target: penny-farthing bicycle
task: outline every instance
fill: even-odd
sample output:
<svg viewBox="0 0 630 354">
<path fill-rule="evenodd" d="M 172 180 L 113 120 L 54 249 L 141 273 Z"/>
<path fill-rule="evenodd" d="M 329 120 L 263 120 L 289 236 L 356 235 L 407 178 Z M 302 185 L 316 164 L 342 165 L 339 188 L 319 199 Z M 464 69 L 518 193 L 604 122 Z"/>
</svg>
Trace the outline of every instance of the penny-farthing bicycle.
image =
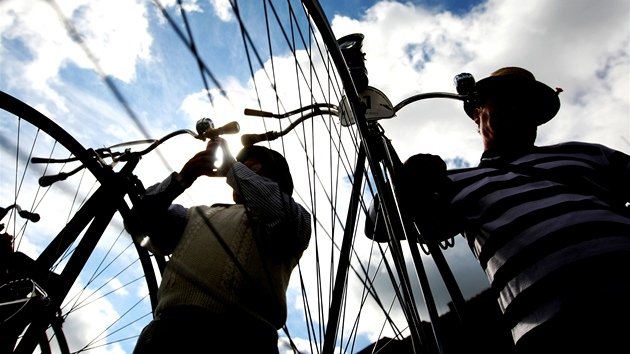
<svg viewBox="0 0 630 354">
<path fill-rule="evenodd" d="M 180 2 L 175 7 L 156 1 L 136 4 L 147 9 L 146 20 L 161 35 L 178 39 L 180 46 L 172 51 L 189 58 L 185 65 L 190 77 L 176 79 L 191 81 L 219 113 L 222 104 L 236 107 L 239 117 L 213 116 L 218 125 L 236 119 L 241 126 L 242 144 L 264 144 L 282 153 L 288 159 L 295 181 L 295 198 L 313 214 L 311 243 L 294 274 L 289 291 L 289 319 L 280 334 L 280 349 L 298 352 L 356 352 L 374 339 L 411 337 L 414 350 L 441 349 L 439 329 L 422 323 L 434 321 L 437 315 L 417 243 L 408 224 L 402 221 L 395 188 L 397 157 L 377 121 L 393 116 L 396 110 L 377 89 L 369 87 L 361 49 L 362 35 L 335 36 L 318 1 L 229 1 L 232 21 L 221 22 Z M 122 225 L 134 222 L 131 206 L 145 184 L 159 181 L 149 159 L 158 164 L 177 154 L 180 139 L 167 134 L 177 127 L 189 128 L 190 124 L 175 120 L 166 127 L 149 127 L 133 101 L 135 93 L 121 89 L 121 83 L 109 77 L 80 22 L 54 2 L 43 3 L 50 15 L 59 18 L 69 38 L 93 64 L 85 75 L 119 104 L 118 116 L 96 111 L 97 117 L 81 117 L 89 129 L 74 129 L 72 112 L 52 117 L 36 109 L 38 102 L 24 102 L 8 89 L 1 99 L 1 198 L 3 232 L 14 236 L 2 297 L 3 326 L 15 329 L 2 344 L 17 352 L 131 351 L 141 328 L 150 320 L 161 270 L 166 260 L 143 249 L 141 239 L 132 240 Z M 377 243 L 364 236 L 366 216 L 376 196 L 389 242 Z M 101 142 L 108 131 L 102 124 L 124 120 L 123 129 L 135 128 L 146 139 L 127 144 Z M 442 254 L 439 245 L 428 245 L 456 305 L 463 301 Z M 138 77 L 138 87 L 175 86 L 178 80 L 160 81 L 160 70 L 151 77 Z M 230 37 L 216 38 L 198 29 L 210 21 L 229 28 Z M 208 41 L 223 41 L 230 50 L 219 53 L 206 50 Z M 469 96 L 457 93 L 437 96 L 465 100 Z M 153 104 L 170 107 L 166 95 Z M 155 138 L 169 135 L 169 141 L 157 146 Z M 421 314 L 417 306 L 424 302 L 429 314 Z M 139 152 L 148 153 L 141 162 Z"/>
</svg>

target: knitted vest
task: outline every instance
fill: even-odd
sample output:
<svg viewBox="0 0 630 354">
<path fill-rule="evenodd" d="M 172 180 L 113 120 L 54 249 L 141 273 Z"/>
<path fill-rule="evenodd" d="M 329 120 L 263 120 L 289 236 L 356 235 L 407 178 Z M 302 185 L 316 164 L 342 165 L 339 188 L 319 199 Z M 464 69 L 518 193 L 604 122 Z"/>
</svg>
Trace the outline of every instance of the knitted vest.
<svg viewBox="0 0 630 354">
<path fill-rule="evenodd" d="M 156 312 L 175 306 L 184 305 L 192 305 L 201 307 L 221 316 L 241 317 L 243 320 L 260 322 L 278 329 L 284 325 L 287 316 L 286 293 L 291 272 L 297 263 L 295 256 L 283 254 L 277 251 L 278 245 L 261 232 L 254 232 L 257 224 L 255 218 L 251 218 L 254 225 L 250 225 L 243 205 L 229 205 L 199 206 L 190 208 L 187 215 L 188 222 L 185 230 L 166 267 L 158 294 L 158 304 Z"/>
</svg>

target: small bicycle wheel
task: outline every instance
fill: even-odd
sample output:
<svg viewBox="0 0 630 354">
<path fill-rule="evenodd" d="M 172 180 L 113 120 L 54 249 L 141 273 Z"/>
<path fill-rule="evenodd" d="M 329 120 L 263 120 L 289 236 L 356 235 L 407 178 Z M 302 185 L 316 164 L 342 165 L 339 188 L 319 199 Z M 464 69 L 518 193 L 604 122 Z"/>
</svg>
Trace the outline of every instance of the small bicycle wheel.
<svg viewBox="0 0 630 354">
<path fill-rule="evenodd" d="M 68 259 L 77 252 L 77 247 L 83 243 L 85 231 L 81 231 L 69 247 L 58 254 L 51 266 L 43 266 L 41 254 L 51 251 L 52 239 L 70 237 L 74 231 L 66 226 L 100 184 L 96 176 L 103 177 L 98 165 L 92 169 L 95 174 L 86 169 L 64 180 L 43 188 L 38 184 L 39 177 L 69 172 L 82 164 L 93 164 L 94 160 L 88 160 L 89 153 L 71 136 L 56 124 L 28 105 L 0 91 L 0 162 L 0 178 L 2 182 L 0 205 L 3 209 L 2 277 L 4 283 L 25 278 L 33 281 L 46 292 L 54 291 L 64 283 L 70 289 L 68 293 L 58 292 L 49 295 L 51 304 L 27 312 L 27 306 L 21 307 L 2 320 L 14 330 L 20 329 L 14 338 L 2 339 L 22 346 L 29 338 L 24 330 L 41 321 L 43 330 L 33 334 L 33 346 L 38 343 L 42 352 L 77 352 L 101 347 L 116 348 L 133 347 L 134 338 L 151 316 L 152 311 L 148 283 L 156 284 L 156 274 L 151 269 L 146 275 L 139 258 L 149 258 L 147 251 L 136 246 L 129 235 L 125 233 L 119 216 L 113 219 L 86 263 L 68 265 Z M 75 280 L 67 275 L 70 267 L 77 268 L 78 276 Z M 123 301 L 129 305 L 126 310 L 112 306 Z M 12 247 L 8 241 L 7 235 L 14 236 Z M 55 160 L 69 160 L 64 163 L 49 163 Z M 92 210 L 98 214 L 99 207 Z"/>
</svg>

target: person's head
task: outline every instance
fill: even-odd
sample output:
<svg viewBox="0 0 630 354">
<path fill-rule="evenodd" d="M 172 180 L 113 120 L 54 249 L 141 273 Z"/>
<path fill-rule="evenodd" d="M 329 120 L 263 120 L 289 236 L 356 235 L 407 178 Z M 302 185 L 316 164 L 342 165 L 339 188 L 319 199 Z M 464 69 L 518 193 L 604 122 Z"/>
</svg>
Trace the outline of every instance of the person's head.
<svg viewBox="0 0 630 354">
<path fill-rule="evenodd" d="M 240 150 L 235 159 L 244 164 L 253 171 L 259 175 L 272 179 L 278 183 L 280 190 L 292 196 L 293 191 L 293 182 L 289 167 L 285 159 L 282 155 L 275 151 L 262 146 L 248 146 Z M 234 194 L 235 202 L 239 202 L 240 196 Z"/>
<path fill-rule="evenodd" d="M 548 86 L 536 80 L 532 73 L 519 67 L 505 67 L 494 72 L 488 77 L 483 79 L 476 83 L 477 98 L 474 102 L 465 104 L 464 108 L 469 117 L 476 123 L 483 140 L 485 150 L 492 148 L 512 148 L 533 145 L 536 138 L 538 126 L 547 122 L 553 118 L 559 110 L 560 104 L 558 93 Z"/>
</svg>

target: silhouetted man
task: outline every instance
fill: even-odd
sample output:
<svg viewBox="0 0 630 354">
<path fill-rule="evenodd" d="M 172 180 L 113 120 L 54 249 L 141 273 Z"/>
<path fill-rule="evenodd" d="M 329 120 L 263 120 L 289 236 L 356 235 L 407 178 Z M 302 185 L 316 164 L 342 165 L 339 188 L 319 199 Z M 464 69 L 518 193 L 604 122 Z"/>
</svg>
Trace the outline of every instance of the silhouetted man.
<svg viewBox="0 0 630 354">
<path fill-rule="evenodd" d="M 534 146 L 538 126 L 553 118 L 561 107 L 557 92 L 535 79 L 533 74 L 523 68 L 505 67 L 475 84 L 479 99 L 464 106 L 466 112 L 476 123 L 485 147 L 479 167 L 447 171 L 445 164 L 439 156 L 422 154 L 413 156 L 404 163 L 405 180 L 416 204 L 416 222 L 429 224 L 438 221 L 433 234 L 444 240 L 459 233 L 465 237 L 489 279 L 519 352 L 528 353 L 629 352 L 630 310 L 630 215 L 625 203 L 630 201 L 630 156 L 601 145 L 571 142 L 550 146 Z"/>
</svg>

